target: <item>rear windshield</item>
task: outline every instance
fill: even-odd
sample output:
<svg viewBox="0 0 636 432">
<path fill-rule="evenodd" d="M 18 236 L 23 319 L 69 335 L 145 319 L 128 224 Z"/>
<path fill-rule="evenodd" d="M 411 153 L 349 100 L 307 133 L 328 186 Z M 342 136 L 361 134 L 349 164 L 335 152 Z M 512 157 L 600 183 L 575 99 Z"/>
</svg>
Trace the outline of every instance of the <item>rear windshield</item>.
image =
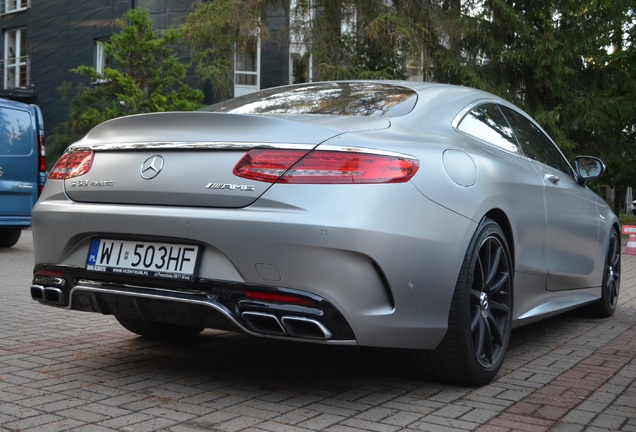
<svg viewBox="0 0 636 432">
<path fill-rule="evenodd" d="M 0 107 L 0 155 L 4 156 L 13 155 L 29 155 L 33 150 L 31 115 L 25 111 L 12 109 L 8 108 Z"/>
<path fill-rule="evenodd" d="M 260 91 L 212 105 L 203 110 L 241 114 L 320 114 L 354 116 L 394 117 L 406 114 L 412 110 L 417 98 L 416 92 L 411 89 L 397 85 L 372 82 L 327 82 L 325 83 L 313 83 L 272 89 Z"/>
</svg>

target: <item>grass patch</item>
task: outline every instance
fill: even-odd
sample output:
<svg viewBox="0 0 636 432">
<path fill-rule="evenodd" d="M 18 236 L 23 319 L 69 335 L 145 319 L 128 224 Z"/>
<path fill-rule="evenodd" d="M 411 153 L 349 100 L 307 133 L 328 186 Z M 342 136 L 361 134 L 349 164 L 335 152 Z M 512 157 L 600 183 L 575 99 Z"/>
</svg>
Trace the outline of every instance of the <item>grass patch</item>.
<svg viewBox="0 0 636 432">
<path fill-rule="evenodd" d="M 619 217 L 620 221 L 622 225 L 636 225 L 636 215 L 621 214 Z"/>
</svg>

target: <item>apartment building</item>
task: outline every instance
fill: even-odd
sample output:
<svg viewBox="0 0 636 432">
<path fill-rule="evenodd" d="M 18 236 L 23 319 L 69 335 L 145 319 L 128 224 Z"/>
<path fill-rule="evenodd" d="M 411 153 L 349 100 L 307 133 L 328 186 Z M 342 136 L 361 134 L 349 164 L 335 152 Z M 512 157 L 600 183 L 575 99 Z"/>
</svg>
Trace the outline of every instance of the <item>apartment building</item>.
<svg viewBox="0 0 636 432">
<path fill-rule="evenodd" d="M 69 71 L 81 65 L 90 65 L 100 69 L 107 64 L 103 48 L 104 44 L 117 29 L 114 21 L 132 8 L 145 7 L 150 11 L 155 29 L 159 30 L 175 26 L 180 18 L 187 14 L 193 0 L 0 0 L 0 97 L 39 105 L 42 110 L 48 132 L 52 131 L 55 126 L 66 119 L 66 107 L 60 96 L 58 89 L 63 82 L 79 80 L 79 76 Z M 292 48 L 287 38 L 275 38 L 276 42 L 261 44 L 259 40 L 251 52 L 237 52 L 234 85 L 236 95 L 296 81 L 293 64 L 298 57 L 298 49 Z M 271 32 L 285 32 L 289 25 L 289 19 L 283 7 L 271 11 L 263 18 Z M 203 88 L 202 84 L 192 75 L 190 85 Z M 213 102 L 215 92 L 205 89 L 209 103 Z M 184 62 L 190 62 L 186 53 L 182 53 Z"/>
</svg>

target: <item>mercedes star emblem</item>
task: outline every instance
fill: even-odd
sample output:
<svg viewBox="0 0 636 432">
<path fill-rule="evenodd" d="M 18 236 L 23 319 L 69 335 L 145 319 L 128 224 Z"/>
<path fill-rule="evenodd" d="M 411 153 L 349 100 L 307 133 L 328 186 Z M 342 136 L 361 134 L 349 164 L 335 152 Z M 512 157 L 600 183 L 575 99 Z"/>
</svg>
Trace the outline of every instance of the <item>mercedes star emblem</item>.
<svg viewBox="0 0 636 432">
<path fill-rule="evenodd" d="M 141 167 L 140 173 L 143 178 L 148 180 L 154 178 L 160 173 L 163 168 L 164 164 L 164 160 L 162 156 L 158 155 L 155 155 L 150 157 L 144 161 Z"/>
</svg>

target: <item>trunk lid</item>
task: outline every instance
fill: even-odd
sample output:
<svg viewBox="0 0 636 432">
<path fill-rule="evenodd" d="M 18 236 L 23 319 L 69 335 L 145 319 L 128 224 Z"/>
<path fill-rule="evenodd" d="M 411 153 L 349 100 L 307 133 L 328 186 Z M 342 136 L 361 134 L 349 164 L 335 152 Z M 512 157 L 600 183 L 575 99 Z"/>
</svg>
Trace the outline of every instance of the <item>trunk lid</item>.
<svg viewBox="0 0 636 432">
<path fill-rule="evenodd" d="M 310 150 L 326 140 L 343 133 L 387 128 L 391 123 L 385 119 L 353 117 L 315 116 L 282 116 L 240 115 L 205 112 L 179 112 L 136 115 L 108 121 L 96 127 L 84 138 L 72 146 L 73 150 L 89 150 L 94 152 L 92 166 L 86 174 L 65 180 L 66 193 L 71 200 L 79 202 L 234 208 L 248 206 L 261 196 L 272 184 L 238 178 L 231 171 L 250 148 L 300 148 Z"/>
</svg>

